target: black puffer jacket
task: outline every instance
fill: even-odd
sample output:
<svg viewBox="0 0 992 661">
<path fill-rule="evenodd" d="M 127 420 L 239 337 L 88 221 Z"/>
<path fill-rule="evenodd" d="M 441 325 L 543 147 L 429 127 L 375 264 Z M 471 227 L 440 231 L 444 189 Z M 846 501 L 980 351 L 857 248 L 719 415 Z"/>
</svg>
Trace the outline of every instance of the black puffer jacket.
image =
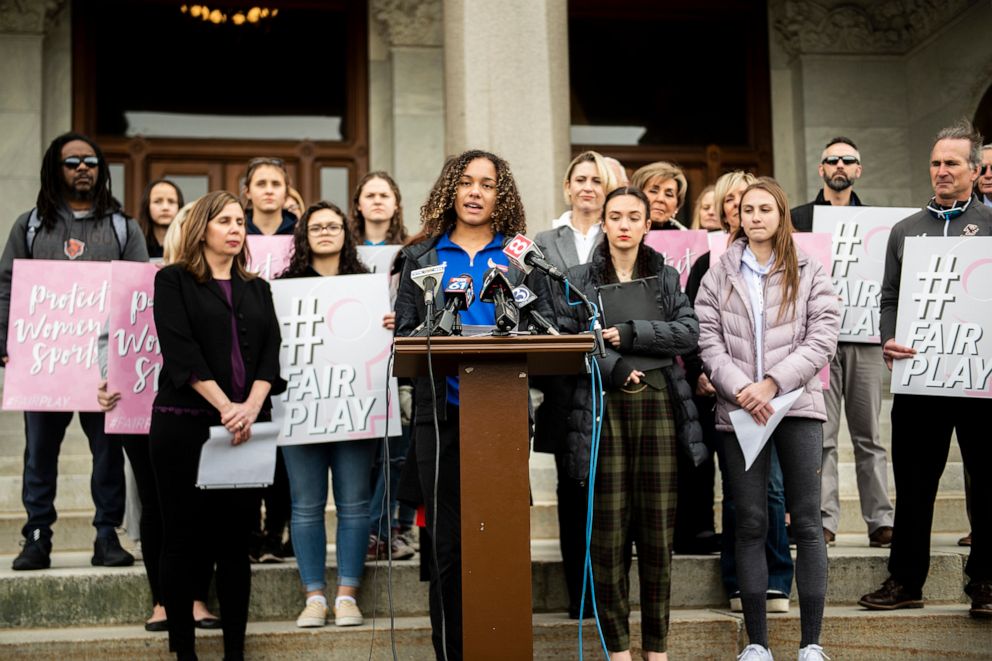
<svg viewBox="0 0 992 661">
<path fill-rule="evenodd" d="M 639 249 L 646 252 L 652 272 L 641 276 L 657 275 L 657 302 L 664 321 L 634 320 L 621 329 L 623 352 L 674 358 L 696 349 L 699 333 L 697 318 L 685 294 L 680 290 L 678 271 L 664 263 L 663 256 L 643 244 Z M 683 370 L 674 360 L 670 366 L 662 368 L 669 390 L 680 448 L 698 465 L 708 456 L 692 395 Z M 567 422 L 568 472 L 573 479 L 584 480 L 588 478 L 590 459 L 592 423 L 591 379 L 579 377 L 577 381 Z M 603 284 L 600 276 L 605 266 L 604 249 L 597 249 L 589 263 L 574 267 L 568 271 L 570 286 L 580 290 L 591 300 L 597 300 L 596 287 Z M 606 390 L 612 390 L 622 385 L 622 378 L 614 376 L 620 372 L 630 373 L 623 364 L 623 354 L 607 345 L 607 357 L 597 359 Z M 556 316 L 561 332 L 575 333 L 590 327 L 584 306 L 569 307 L 567 314 Z M 559 290 L 555 295 L 564 296 Z"/>
</svg>

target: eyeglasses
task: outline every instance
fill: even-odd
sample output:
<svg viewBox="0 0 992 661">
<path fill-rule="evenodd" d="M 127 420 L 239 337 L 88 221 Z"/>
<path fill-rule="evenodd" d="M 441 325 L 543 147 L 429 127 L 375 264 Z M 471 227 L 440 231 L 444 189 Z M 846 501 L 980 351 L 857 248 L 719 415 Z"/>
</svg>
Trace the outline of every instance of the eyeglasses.
<svg viewBox="0 0 992 661">
<path fill-rule="evenodd" d="M 89 156 L 81 158 L 80 157 L 72 156 L 73 157 L 68 157 L 62 161 L 63 166 L 70 169 L 77 169 L 81 163 L 88 168 L 95 168 L 99 166 L 99 159 L 95 156 Z"/>
<path fill-rule="evenodd" d="M 992 164 L 984 164 L 979 167 L 979 176 L 984 176 L 992 170 Z"/>
<path fill-rule="evenodd" d="M 344 226 L 340 224 L 327 224 L 323 225 L 308 225 L 308 232 L 310 236 L 317 236 L 326 233 L 331 236 L 337 236 L 341 234 L 344 228 Z"/>
<path fill-rule="evenodd" d="M 848 166 L 860 164 L 859 158 L 852 156 L 827 156 L 820 162 L 825 165 L 835 166 L 840 162 Z"/>
</svg>

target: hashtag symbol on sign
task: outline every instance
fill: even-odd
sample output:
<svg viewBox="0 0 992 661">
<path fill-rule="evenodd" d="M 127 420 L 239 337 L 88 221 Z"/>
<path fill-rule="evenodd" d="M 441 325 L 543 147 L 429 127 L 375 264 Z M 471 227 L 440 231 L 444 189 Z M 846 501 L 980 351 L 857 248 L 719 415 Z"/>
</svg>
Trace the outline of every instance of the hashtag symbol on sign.
<svg viewBox="0 0 992 661">
<path fill-rule="evenodd" d="M 285 328 L 282 344 L 291 352 L 291 363 L 298 365 L 312 363 L 315 348 L 323 343 L 322 339 L 316 336 L 318 325 L 324 321 L 324 316 L 318 313 L 318 300 L 312 297 L 302 298 L 293 297 L 291 304 L 294 314 L 280 318 L 280 322 Z M 301 360 L 300 355 L 301 351 L 305 352 L 305 357 Z"/>
<path fill-rule="evenodd" d="M 949 293 L 951 283 L 960 279 L 960 275 L 954 272 L 956 257 L 952 255 L 942 259 L 940 255 L 934 255 L 931 259 L 929 271 L 917 272 L 917 279 L 923 282 L 922 291 L 913 294 L 912 299 L 919 303 L 918 318 L 922 319 L 926 318 L 928 309 L 932 302 L 934 313 L 934 319 L 940 319 L 943 312 L 944 304 L 955 301 L 955 296 Z M 940 270 L 943 262 L 944 270 Z"/>
<path fill-rule="evenodd" d="M 851 265 L 857 262 L 858 258 L 854 254 L 855 247 L 861 244 L 862 240 L 859 236 L 858 223 L 839 223 L 833 238 L 833 277 L 847 277 Z M 845 231 L 848 227 L 850 231 Z"/>
</svg>

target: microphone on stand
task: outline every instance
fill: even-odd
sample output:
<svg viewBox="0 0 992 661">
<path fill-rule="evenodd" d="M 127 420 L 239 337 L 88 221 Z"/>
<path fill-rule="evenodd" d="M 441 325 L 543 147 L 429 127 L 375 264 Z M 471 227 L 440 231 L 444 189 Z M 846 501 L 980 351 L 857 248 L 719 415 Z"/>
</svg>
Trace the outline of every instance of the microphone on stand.
<svg viewBox="0 0 992 661">
<path fill-rule="evenodd" d="M 519 312 L 514 301 L 511 283 L 503 272 L 496 268 L 491 268 L 486 272 L 479 301 L 493 303 L 495 307 L 494 313 L 497 335 L 508 335 L 510 331 L 515 329 L 519 321 Z"/>
<path fill-rule="evenodd" d="M 462 328 L 459 316 L 459 312 L 467 309 L 474 300 L 473 278 L 467 274 L 451 278 L 444 290 L 445 298 L 445 307 L 439 314 L 439 318 L 435 326 L 438 335 L 461 335 Z"/>
<path fill-rule="evenodd" d="M 543 333 L 551 335 L 559 335 L 560 333 L 556 327 L 535 309 L 529 310 L 530 322 L 527 329 L 536 334 Z M 522 312 L 534 304 L 538 299 L 534 292 L 524 285 L 520 285 L 513 289 L 513 294 L 516 305 Z"/>
<path fill-rule="evenodd" d="M 522 234 L 517 234 L 503 249 L 504 253 L 515 267 L 528 274 L 535 268 L 552 278 L 562 282 L 566 281 L 566 274 L 545 259 L 543 254 L 534 242 Z"/>
</svg>

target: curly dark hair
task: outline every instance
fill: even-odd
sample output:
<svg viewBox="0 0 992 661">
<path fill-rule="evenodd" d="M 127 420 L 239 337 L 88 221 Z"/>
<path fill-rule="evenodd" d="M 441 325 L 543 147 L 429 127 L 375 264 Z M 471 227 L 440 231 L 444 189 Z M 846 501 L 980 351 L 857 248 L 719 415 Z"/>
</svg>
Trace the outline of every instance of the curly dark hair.
<svg viewBox="0 0 992 661">
<path fill-rule="evenodd" d="M 398 185 L 392 177 L 385 171 L 373 171 L 366 174 L 359 182 L 354 192 L 352 200 L 352 212 L 353 216 L 350 229 L 356 241 L 364 241 L 366 237 L 365 230 L 366 221 L 359 207 L 359 203 L 363 188 L 370 180 L 379 179 L 385 181 L 393 193 L 396 203 L 396 210 L 390 221 L 386 239 L 386 245 L 403 245 L 408 238 L 403 219 L 402 198 Z"/>
<path fill-rule="evenodd" d="M 315 213 L 321 210 L 330 210 L 339 216 L 344 226 L 343 232 L 344 240 L 340 254 L 338 275 L 346 275 L 370 273 L 369 269 L 360 261 L 354 239 L 348 230 L 346 214 L 336 205 L 327 201 L 321 201 L 309 207 L 295 226 L 293 236 L 293 249 L 289 265 L 277 278 L 298 277 L 306 273 L 312 262 L 313 255 L 310 247 L 308 231 L 310 218 Z"/>
<path fill-rule="evenodd" d="M 113 196 L 111 190 L 111 175 L 103 152 L 95 142 L 84 135 L 73 132 L 69 132 L 56 137 L 49 146 L 43 157 L 40 174 L 41 178 L 41 185 L 36 202 L 36 207 L 44 229 L 49 230 L 55 226 L 59 209 L 65 206 L 65 196 L 66 186 L 63 174 L 62 149 L 67 143 L 78 140 L 87 143 L 92 149 L 99 162 L 96 180 L 94 185 L 93 210 L 94 216 L 101 217 L 121 210 L 120 204 Z"/>
<path fill-rule="evenodd" d="M 425 203 L 421 208 L 422 229 L 429 237 L 436 237 L 449 231 L 457 223 L 454 207 L 458 182 L 470 162 L 483 157 L 493 163 L 497 174 L 497 194 L 491 221 L 494 231 L 507 236 L 526 233 L 526 225 L 524 209 L 509 166 L 506 161 L 492 153 L 480 150 L 469 150 L 456 157 L 450 157 L 446 162 Z"/>
<path fill-rule="evenodd" d="M 606 284 L 619 282 L 610 252 L 608 240 L 602 240 L 596 249 L 597 256 L 593 261 L 601 267 L 596 277 L 600 283 Z M 648 277 L 653 274 L 653 256 L 655 251 L 644 242 L 648 234 L 645 234 L 639 246 L 635 266 L 636 275 L 640 278 Z M 606 196 L 601 219 L 605 220 L 606 209 L 610 201 L 617 197 L 626 195 L 636 197 L 645 207 L 645 219 L 650 219 L 650 202 L 641 189 L 631 186 L 616 188 Z"/>
</svg>

